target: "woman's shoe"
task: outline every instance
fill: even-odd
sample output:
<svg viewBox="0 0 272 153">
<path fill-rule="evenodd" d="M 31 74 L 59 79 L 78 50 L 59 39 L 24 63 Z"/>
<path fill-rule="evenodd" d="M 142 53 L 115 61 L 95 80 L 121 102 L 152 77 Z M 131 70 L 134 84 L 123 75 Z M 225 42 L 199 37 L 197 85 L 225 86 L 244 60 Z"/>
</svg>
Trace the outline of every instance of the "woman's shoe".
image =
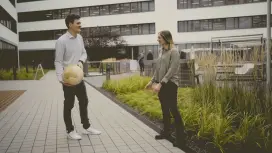
<svg viewBox="0 0 272 153">
<path fill-rule="evenodd" d="M 160 134 L 155 136 L 155 139 L 158 140 L 163 139 L 167 139 L 171 137 L 171 134 L 169 132 L 165 132 L 163 130 Z"/>
</svg>

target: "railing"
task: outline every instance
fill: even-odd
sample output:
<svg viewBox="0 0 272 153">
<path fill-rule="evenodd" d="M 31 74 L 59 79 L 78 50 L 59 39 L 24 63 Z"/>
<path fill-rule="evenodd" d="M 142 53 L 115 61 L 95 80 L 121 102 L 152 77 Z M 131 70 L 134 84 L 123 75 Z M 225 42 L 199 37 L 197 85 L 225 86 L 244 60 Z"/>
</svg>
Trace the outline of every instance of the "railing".
<svg viewBox="0 0 272 153">
<path fill-rule="evenodd" d="M 195 86 L 195 81 L 196 79 L 198 83 L 199 82 L 198 78 L 199 77 L 195 75 L 195 73 L 194 60 L 185 59 L 181 59 L 180 61 L 179 78 L 179 85 L 182 87 Z M 151 60 L 145 60 L 144 63 L 144 75 L 147 76 L 152 77 L 154 73 L 155 67 L 155 61 Z"/>
<path fill-rule="evenodd" d="M 123 60 L 121 61 L 89 61 L 84 64 L 84 74 L 85 76 L 96 75 L 105 75 L 106 73 L 106 65 L 109 64 L 110 66 L 110 71 L 111 75 L 121 74 L 122 73 L 126 73 L 130 72 L 130 61 L 128 60 Z"/>
</svg>

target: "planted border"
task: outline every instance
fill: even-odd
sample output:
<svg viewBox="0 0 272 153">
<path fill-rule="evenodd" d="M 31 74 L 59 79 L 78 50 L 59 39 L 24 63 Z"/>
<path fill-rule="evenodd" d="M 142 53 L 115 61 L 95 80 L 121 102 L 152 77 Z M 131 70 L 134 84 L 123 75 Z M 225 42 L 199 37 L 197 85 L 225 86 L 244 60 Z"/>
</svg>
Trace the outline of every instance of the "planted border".
<svg viewBox="0 0 272 153">
<path fill-rule="evenodd" d="M 269 118 L 271 107 L 268 103 L 266 104 L 267 108 L 255 107 L 264 102 L 253 93 L 241 88 L 217 88 L 212 84 L 208 84 L 196 88 L 180 88 L 178 94 L 178 103 L 181 114 L 184 120 L 185 126 L 189 137 L 188 141 L 193 142 L 202 149 L 201 152 L 205 152 L 216 153 L 220 152 L 229 153 L 237 153 L 243 151 L 250 153 L 261 152 L 263 153 L 271 151 L 271 146 L 272 142 L 271 135 L 271 121 Z M 137 76 L 126 78 L 118 81 L 114 80 L 104 82 L 103 89 L 114 94 L 121 102 L 137 111 L 141 115 L 146 116 L 154 123 L 160 123 L 162 117 L 159 102 L 156 95 L 150 91 L 142 90 L 150 78 L 148 78 Z"/>
</svg>

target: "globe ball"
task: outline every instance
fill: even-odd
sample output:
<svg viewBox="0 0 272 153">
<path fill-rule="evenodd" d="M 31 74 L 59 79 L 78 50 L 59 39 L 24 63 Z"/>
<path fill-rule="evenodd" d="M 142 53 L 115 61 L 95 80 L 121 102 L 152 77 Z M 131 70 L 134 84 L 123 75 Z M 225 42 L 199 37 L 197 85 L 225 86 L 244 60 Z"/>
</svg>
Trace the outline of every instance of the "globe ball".
<svg viewBox="0 0 272 153">
<path fill-rule="evenodd" d="M 84 74 L 82 69 L 79 66 L 75 65 L 67 65 L 69 66 L 65 67 L 63 74 L 63 82 L 71 85 L 76 85 L 80 83 L 83 79 Z"/>
</svg>

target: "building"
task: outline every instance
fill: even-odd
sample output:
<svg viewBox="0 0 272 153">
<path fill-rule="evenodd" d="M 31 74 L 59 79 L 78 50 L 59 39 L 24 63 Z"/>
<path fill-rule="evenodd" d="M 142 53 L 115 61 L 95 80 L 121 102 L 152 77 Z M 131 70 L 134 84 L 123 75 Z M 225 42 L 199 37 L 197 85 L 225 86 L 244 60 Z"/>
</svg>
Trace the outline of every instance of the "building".
<svg viewBox="0 0 272 153">
<path fill-rule="evenodd" d="M 10 68 L 17 65 L 18 57 L 17 58 L 18 49 L 17 51 L 19 40 L 18 42 L 17 22 L 17 12 L 15 6 L 15 0 L 1 0 L 0 3 L 0 67 Z"/>
<path fill-rule="evenodd" d="M 45 66 L 51 67 L 53 63 L 55 42 L 58 37 L 65 32 L 66 27 L 64 21 L 67 14 L 72 13 L 79 14 L 82 18 L 83 28 L 82 33 L 83 37 L 89 36 L 94 28 L 101 27 L 106 29 L 111 33 L 116 33 L 121 34 L 128 44 L 127 53 L 130 58 L 136 59 L 138 53 L 143 51 L 146 55 L 151 51 L 155 58 L 158 54 L 157 33 L 161 30 L 167 29 L 171 31 L 175 43 L 179 50 L 190 48 L 208 48 L 212 37 L 236 36 L 248 34 L 263 34 L 264 39 L 266 36 L 266 9 L 267 7 L 266 0 L 75 0 L 17 0 L 18 25 L 19 47 L 21 63 L 25 63 L 30 62 L 31 58 L 34 60 L 43 61 Z M 11 13 L 16 20 L 16 14 L 13 9 Z M 1 5 L 9 0 L 1 0 Z M 14 43 L 15 47 L 18 39 L 14 38 Z M 13 34 L 15 38 L 18 35 Z"/>
</svg>

